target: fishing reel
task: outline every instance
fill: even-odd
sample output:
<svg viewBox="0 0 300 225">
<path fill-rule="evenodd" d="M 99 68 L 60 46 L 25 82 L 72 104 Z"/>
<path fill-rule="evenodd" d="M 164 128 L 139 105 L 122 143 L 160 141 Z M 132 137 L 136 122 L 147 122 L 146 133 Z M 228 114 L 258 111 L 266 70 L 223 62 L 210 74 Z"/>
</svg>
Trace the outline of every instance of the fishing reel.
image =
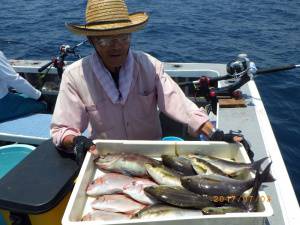
<svg viewBox="0 0 300 225">
<path fill-rule="evenodd" d="M 228 74 L 232 76 L 232 78 L 237 79 L 241 78 L 244 74 L 246 74 L 252 79 L 257 72 L 257 69 L 255 64 L 253 63 L 255 62 L 250 61 L 246 54 L 242 53 L 244 54 L 239 54 L 237 58 L 226 65 L 226 70 Z"/>
<path fill-rule="evenodd" d="M 232 75 L 233 78 L 237 79 L 243 75 L 243 74 L 247 73 L 250 67 L 250 60 L 248 59 L 246 54 L 239 54 L 237 58 L 230 62 L 226 65 L 226 70 L 228 74 Z"/>
<path fill-rule="evenodd" d="M 75 51 L 69 46 L 71 45 L 61 45 L 60 48 L 60 52 L 63 53 L 72 53 Z"/>
<path fill-rule="evenodd" d="M 61 45 L 59 49 L 59 55 L 55 57 L 52 58 L 50 62 L 47 63 L 38 69 L 38 72 L 41 72 L 47 69 L 51 69 L 49 68 L 53 66 L 57 69 L 57 73 L 60 79 L 61 79 L 63 71 L 65 64 L 65 59 L 68 55 L 72 54 L 73 55 L 77 58 L 81 58 L 81 55 L 77 52 L 77 48 L 87 42 L 87 40 L 85 40 L 76 45 L 71 47 L 70 45 Z"/>
</svg>

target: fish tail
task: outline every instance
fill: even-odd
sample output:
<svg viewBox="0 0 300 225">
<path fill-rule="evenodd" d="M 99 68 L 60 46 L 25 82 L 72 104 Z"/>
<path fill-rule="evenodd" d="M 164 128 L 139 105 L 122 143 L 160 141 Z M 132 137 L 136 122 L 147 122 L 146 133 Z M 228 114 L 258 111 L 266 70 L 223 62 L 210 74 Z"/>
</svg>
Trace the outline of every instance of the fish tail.
<svg viewBox="0 0 300 225">
<path fill-rule="evenodd" d="M 258 178 L 254 178 L 258 180 L 257 182 L 258 182 L 260 187 L 261 183 L 266 182 L 268 179 L 270 175 L 270 170 L 272 162 L 272 160 L 266 167 L 261 174 L 258 169 Z"/>
<path fill-rule="evenodd" d="M 250 194 L 251 199 L 257 199 L 258 197 L 259 189 L 262 183 L 267 181 L 270 174 L 270 170 L 272 162 L 272 160 L 266 167 L 263 171 L 264 172 L 260 173 L 260 169 L 257 170 L 255 175 L 254 184 L 252 190 Z M 246 203 L 246 206 L 247 210 L 251 212 L 256 211 L 256 207 L 257 203 L 256 201 L 250 201 Z"/>
<path fill-rule="evenodd" d="M 269 157 L 265 157 L 257 161 L 255 161 L 251 167 L 254 171 L 256 171 L 260 170 L 262 163 L 264 163 L 268 158 L 269 160 Z M 263 181 L 264 182 L 274 182 L 276 180 L 270 172 L 269 170 L 269 173 L 268 173 Z"/>
</svg>

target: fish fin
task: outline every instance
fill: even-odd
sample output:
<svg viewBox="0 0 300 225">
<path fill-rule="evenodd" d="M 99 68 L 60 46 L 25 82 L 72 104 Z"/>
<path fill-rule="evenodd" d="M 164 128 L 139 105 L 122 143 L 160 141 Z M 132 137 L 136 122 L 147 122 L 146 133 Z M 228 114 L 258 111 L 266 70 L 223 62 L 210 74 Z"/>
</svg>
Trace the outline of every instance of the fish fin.
<svg viewBox="0 0 300 225">
<path fill-rule="evenodd" d="M 268 180 L 270 176 L 270 170 L 272 162 L 272 160 L 266 167 L 260 175 L 260 179 L 261 183 L 264 182 L 269 182 Z"/>
<path fill-rule="evenodd" d="M 94 163 L 98 163 L 97 162 L 100 157 L 99 155 L 98 157 L 96 157 L 93 161 Z"/>
<path fill-rule="evenodd" d="M 264 181 L 265 182 L 272 182 L 276 181 L 276 180 L 272 174 L 270 172 Z"/>
<path fill-rule="evenodd" d="M 267 182 L 266 181 L 268 178 L 270 173 L 270 169 L 271 167 L 272 161 L 271 161 L 262 172 L 261 174 L 260 171 L 261 170 L 257 170 L 255 177 L 254 184 L 251 194 L 255 194 L 256 193 L 263 182 Z"/>
<path fill-rule="evenodd" d="M 255 171 L 262 169 L 261 168 L 262 163 L 266 161 L 269 157 L 265 157 L 252 163 L 251 169 Z"/>
<path fill-rule="evenodd" d="M 257 171 L 257 170 L 261 171 L 261 166 L 268 158 L 269 160 L 269 157 L 265 157 L 259 160 L 254 162 L 251 167 L 253 170 Z M 264 178 L 263 182 L 274 182 L 276 180 L 270 172 L 270 171 L 269 171 Z"/>
</svg>

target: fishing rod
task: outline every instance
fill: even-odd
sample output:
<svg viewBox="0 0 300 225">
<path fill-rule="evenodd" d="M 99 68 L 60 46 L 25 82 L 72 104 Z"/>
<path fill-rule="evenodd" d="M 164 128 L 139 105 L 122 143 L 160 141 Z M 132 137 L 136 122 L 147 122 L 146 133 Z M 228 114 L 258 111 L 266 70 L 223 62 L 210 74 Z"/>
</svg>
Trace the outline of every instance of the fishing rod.
<svg viewBox="0 0 300 225">
<path fill-rule="evenodd" d="M 240 71 L 240 69 L 237 69 L 235 64 L 229 65 L 227 63 L 227 70 L 228 74 L 222 76 L 214 77 L 209 77 L 203 76 L 198 79 L 199 80 L 183 82 L 178 83 L 179 86 L 196 85 L 204 81 L 203 80 L 204 78 L 209 85 L 210 86 L 216 86 L 216 85 L 218 81 L 227 80 L 241 78 L 246 71 L 246 69 L 240 72 L 236 72 L 236 70 Z M 300 68 L 300 64 L 289 64 L 287 65 L 283 65 L 278 67 L 266 68 L 257 68 L 257 70 L 256 71 L 252 71 L 252 75 L 264 75 L 270 73 L 294 69 L 296 68 Z"/>
<path fill-rule="evenodd" d="M 270 73 L 294 69 L 300 67 L 300 65 L 296 64 L 291 64 L 277 67 L 262 69 L 257 69 L 254 63 L 249 60 L 246 54 L 240 54 L 236 59 L 228 63 L 226 67 L 227 74 L 222 76 L 216 77 L 211 77 L 203 76 L 198 79 L 199 80 L 178 83 L 180 86 L 193 85 L 195 89 L 195 96 L 203 96 L 206 100 L 210 102 L 211 111 L 215 114 L 217 109 L 218 98 L 223 97 L 230 97 L 239 98 L 241 97 L 241 93 L 238 89 L 255 77 L 257 75 L 264 75 Z M 223 87 L 217 88 L 217 83 L 222 80 L 231 80 L 235 81 L 231 84 Z"/>
<path fill-rule="evenodd" d="M 78 58 L 81 58 L 81 55 L 77 51 L 76 49 L 80 46 L 86 43 L 89 40 L 85 40 L 81 42 L 72 47 L 69 45 L 61 45 L 59 49 L 59 55 L 55 57 L 53 57 L 51 61 L 42 66 L 38 69 L 38 72 L 41 72 L 50 67 L 53 66 L 57 69 L 57 72 L 60 79 L 61 79 L 63 73 L 63 69 L 65 65 L 65 58 L 69 55 L 71 54 Z"/>
</svg>

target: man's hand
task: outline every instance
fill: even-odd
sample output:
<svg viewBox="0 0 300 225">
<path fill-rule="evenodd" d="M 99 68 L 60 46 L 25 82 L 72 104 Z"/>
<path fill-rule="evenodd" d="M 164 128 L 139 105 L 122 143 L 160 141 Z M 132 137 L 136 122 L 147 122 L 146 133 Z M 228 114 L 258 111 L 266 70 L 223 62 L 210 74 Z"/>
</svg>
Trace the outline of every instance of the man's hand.
<svg viewBox="0 0 300 225">
<path fill-rule="evenodd" d="M 241 135 L 240 135 L 229 133 L 223 134 L 225 133 L 221 130 L 219 129 L 215 129 L 209 136 L 209 140 L 214 141 L 224 141 L 229 143 L 240 142 L 243 140 L 243 136 Z"/>
<path fill-rule="evenodd" d="M 45 96 L 45 94 L 41 93 L 40 97 L 36 100 L 42 102 L 48 103 L 47 102 Z"/>
<path fill-rule="evenodd" d="M 208 136 L 209 140 L 214 141 L 224 141 L 224 132 L 222 130 L 216 129 L 218 130 L 213 130 L 211 134 Z"/>
<path fill-rule="evenodd" d="M 96 147 L 92 140 L 84 136 L 76 136 L 73 141 L 74 143 L 74 152 L 77 164 L 80 166 L 81 166 L 83 162 L 87 151 L 95 151 Z"/>
<path fill-rule="evenodd" d="M 229 143 L 240 142 L 244 147 L 251 161 L 253 161 L 254 154 L 250 147 L 249 143 L 247 141 L 243 136 L 244 135 L 239 135 L 231 133 L 229 133 L 223 134 L 225 133 L 221 130 L 217 129 L 209 136 L 209 140 L 214 141 L 224 141 Z"/>
</svg>

